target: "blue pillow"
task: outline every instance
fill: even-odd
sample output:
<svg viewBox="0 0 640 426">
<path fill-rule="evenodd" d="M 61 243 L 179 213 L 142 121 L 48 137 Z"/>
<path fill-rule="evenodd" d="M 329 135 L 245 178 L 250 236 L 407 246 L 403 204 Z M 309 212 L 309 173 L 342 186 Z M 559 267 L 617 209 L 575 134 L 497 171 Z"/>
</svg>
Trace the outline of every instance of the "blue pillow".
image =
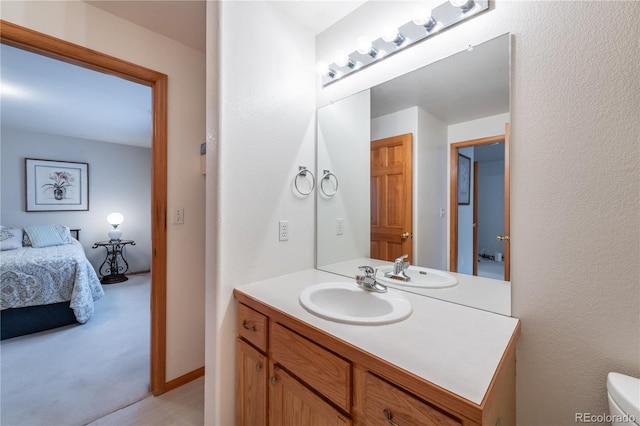
<svg viewBox="0 0 640 426">
<path fill-rule="evenodd" d="M 32 247 L 39 248 L 61 245 L 68 243 L 63 238 L 59 231 L 58 227 L 55 225 L 48 224 L 46 225 L 36 225 L 25 227 L 24 230 L 28 236 Z"/>
</svg>

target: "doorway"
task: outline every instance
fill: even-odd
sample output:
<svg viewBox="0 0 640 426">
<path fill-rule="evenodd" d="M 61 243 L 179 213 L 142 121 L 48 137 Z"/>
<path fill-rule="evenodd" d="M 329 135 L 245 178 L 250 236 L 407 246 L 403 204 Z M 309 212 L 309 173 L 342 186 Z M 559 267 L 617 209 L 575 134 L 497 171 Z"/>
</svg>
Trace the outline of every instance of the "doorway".
<svg viewBox="0 0 640 426">
<path fill-rule="evenodd" d="M 494 263 L 487 266 L 494 269 L 497 264 L 502 269 L 500 277 L 493 275 L 486 276 L 510 281 L 510 237 L 509 178 L 510 167 L 509 161 L 509 122 L 505 126 L 505 134 L 455 143 L 450 145 L 450 231 L 449 270 L 453 272 L 462 272 L 462 267 L 467 267 L 475 275 L 481 275 L 478 270 L 478 261 L 484 259 Z M 499 230 L 494 231 L 495 249 L 478 249 L 479 234 L 486 230 L 478 213 L 482 196 L 478 183 L 482 179 L 480 172 L 481 166 L 469 159 L 468 164 L 470 169 L 465 178 L 461 178 L 459 161 L 476 147 L 486 146 L 502 144 L 504 158 L 502 187 L 497 189 L 503 192 L 503 220 Z M 460 220 L 465 214 L 470 218 L 465 222 Z M 460 192 L 459 187 L 468 188 L 466 192 Z M 468 259 L 466 266 L 461 259 Z M 469 200 L 467 194 L 474 194 Z M 466 253 L 460 252 L 466 246 Z M 464 245 L 465 237 L 468 242 Z M 466 207 L 467 211 L 461 209 Z"/>
<path fill-rule="evenodd" d="M 156 396 L 164 392 L 166 383 L 166 221 L 167 193 L 167 75 L 103 54 L 5 21 L 0 21 L 0 42 L 18 48 L 36 53 L 125 79 L 151 87 L 152 91 L 152 118 L 153 122 L 151 188 L 151 228 L 152 250 L 151 271 L 152 281 L 151 285 L 150 376 L 150 391 Z"/>
</svg>

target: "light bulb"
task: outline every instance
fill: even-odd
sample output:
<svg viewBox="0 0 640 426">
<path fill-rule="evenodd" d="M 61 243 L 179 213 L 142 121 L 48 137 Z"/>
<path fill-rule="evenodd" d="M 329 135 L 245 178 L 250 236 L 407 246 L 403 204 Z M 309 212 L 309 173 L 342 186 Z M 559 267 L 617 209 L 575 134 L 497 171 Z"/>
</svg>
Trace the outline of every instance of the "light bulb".
<svg viewBox="0 0 640 426">
<path fill-rule="evenodd" d="M 452 6 L 460 8 L 463 13 L 465 13 L 474 8 L 475 4 L 474 0 L 449 0 L 449 1 Z"/>
<path fill-rule="evenodd" d="M 328 63 L 324 61 L 318 61 L 316 65 L 316 69 L 317 73 L 323 76 L 328 76 L 332 78 L 336 75 L 335 71 L 330 68 Z"/>
<path fill-rule="evenodd" d="M 343 52 L 341 52 L 336 56 L 335 63 L 337 66 L 342 67 L 348 66 L 349 68 L 353 68 L 355 67 L 355 63 L 349 56 L 349 55 Z"/>
<path fill-rule="evenodd" d="M 383 33 L 382 36 L 383 40 L 387 42 L 392 42 L 396 39 L 399 34 L 398 29 L 390 26 L 385 28 Z"/>
<path fill-rule="evenodd" d="M 432 18 L 432 12 L 423 5 L 415 7 L 413 21 L 416 25 L 423 26 Z"/>
<path fill-rule="evenodd" d="M 358 39 L 357 44 L 357 50 L 360 54 L 372 56 L 374 59 L 377 55 L 378 51 L 372 44 L 369 37 L 363 36 Z"/>
</svg>

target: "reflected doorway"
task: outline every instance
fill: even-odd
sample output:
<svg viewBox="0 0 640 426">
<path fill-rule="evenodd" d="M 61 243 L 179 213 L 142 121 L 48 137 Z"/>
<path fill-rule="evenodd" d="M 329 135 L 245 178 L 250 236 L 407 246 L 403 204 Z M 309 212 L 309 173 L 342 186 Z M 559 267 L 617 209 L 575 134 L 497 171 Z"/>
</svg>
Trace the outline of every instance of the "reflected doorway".
<svg viewBox="0 0 640 426">
<path fill-rule="evenodd" d="M 453 143 L 450 148 L 450 230 L 449 271 L 510 281 L 509 196 L 509 124 L 507 123 L 504 134 L 490 137 Z"/>
</svg>

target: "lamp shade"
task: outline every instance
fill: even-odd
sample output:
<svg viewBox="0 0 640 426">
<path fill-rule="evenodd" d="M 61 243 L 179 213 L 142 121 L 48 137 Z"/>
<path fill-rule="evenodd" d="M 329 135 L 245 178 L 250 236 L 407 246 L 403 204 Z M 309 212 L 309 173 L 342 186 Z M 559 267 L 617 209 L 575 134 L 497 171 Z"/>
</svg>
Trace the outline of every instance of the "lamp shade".
<svg viewBox="0 0 640 426">
<path fill-rule="evenodd" d="M 107 217 L 107 222 L 115 227 L 116 227 L 122 223 L 123 223 L 124 219 L 124 217 L 121 213 L 117 212 L 111 212 Z"/>
</svg>

